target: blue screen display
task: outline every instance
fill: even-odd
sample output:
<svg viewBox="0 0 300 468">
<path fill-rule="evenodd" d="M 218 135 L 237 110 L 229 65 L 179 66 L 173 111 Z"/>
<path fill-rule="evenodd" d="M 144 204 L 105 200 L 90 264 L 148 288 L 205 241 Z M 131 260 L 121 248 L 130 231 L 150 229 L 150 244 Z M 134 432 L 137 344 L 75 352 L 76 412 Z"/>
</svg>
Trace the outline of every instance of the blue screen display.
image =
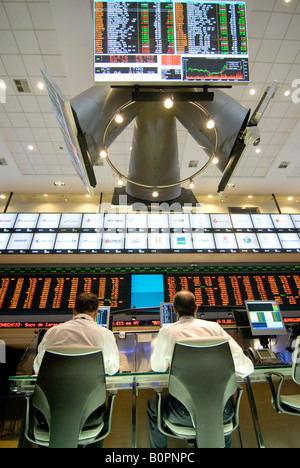
<svg viewBox="0 0 300 468">
<path fill-rule="evenodd" d="M 146 275 L 140 274 L 142 275 L 132 275 L 131 280 L 131 308 L 135 308 L 160 307 L 160 303 L 164 302 L 164 282 L 162 274 L 144 274 Z"/>
</svg>

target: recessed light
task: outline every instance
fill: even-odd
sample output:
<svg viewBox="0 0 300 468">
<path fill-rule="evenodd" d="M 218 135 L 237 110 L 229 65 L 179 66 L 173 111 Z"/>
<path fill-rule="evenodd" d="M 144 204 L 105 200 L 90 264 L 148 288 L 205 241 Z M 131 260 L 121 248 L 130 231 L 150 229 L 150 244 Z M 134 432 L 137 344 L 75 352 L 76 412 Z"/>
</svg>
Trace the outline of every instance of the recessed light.
<svg viewBox="0 0 300 468">
<path fill-rule="evenodd" d="M 43 82 L 38 82 L 37 85 L 38 89 L 43 90 L 44 90 L 45 86 Z"/>
<path fill-rule="evenodd" d="M 257 154 L 261 152 L 261 149 L 260 148 L 256 148 L 255 152 L 257 153 Z"/>
<path fill-rule="evenodd" d="M 286 90 L 284 93 L 284 96 L 287 97 L 290 95 L 290 90 Z"/>
<path fill-rule="evenodd" d="M 123 186 L 124 184 L 124 182 L 122 178 L 119 178 L 117 183 L 119 187 L 120 186 Z"/>
<path fill-rule="evenodd" d="M 158 191 L 156 190 L 155 189 L 152 193 L 152 197 L 155 198 L 157 198 L 159 195 Z"/>
<path fill-rule="evenodd" d="M 0 79 L 0 88 L 4 90 L 6 89 L 6 82 L 5 84 L 4 80 Z"/>
<path fill-rule="evenodd" d="M 248 195 L 248 198 L 251 199 L 254 197 L 252 195 Z"/>
<path fill-rule="evenodd" d="M 42 195 L 46 198 L 47 196 L 48 198 L 48 194 L 47 194 Z"/>
<path fill-rule="evenodd" d="M 255 95 L 256 93 L 256 89 L 252 88 L 251 90 L 250 88 L 249 94 L 251 95 Z"/>
<path fill-rule="evenodd" d="M 190 180 L 189 187 L 189 189 L 194 189 L 195 188 L 195 184 L 193 180 Z"/>
<path fill-rule="evenodd" d="M 218 157 L 214 157 L 212 161 L 212 162 L 214 165 L 218 164 L 219 160 Z"/>
<path fill-rule="evenodd" d="M 1 196 L 0 194 L 0 199 L 5 199 L 6 197 L 6 196 L 2 194 Z"/>
<path fill-rule="evenodd" d="M 293 197 L 288 197 L 288 201 L 292 201 L 293 199 Z"/>
<path fill-rule="evenodd" d="M 28 150 L 33 151 L 34 149 L 33 145 L 28 145 Z"/>
<path fill-rule="evenodd" d="M 65 186 L 65 183 L 60 181 L 56 181 L 58 182 L 54 182 L 54 186 Z"/>
</svg>

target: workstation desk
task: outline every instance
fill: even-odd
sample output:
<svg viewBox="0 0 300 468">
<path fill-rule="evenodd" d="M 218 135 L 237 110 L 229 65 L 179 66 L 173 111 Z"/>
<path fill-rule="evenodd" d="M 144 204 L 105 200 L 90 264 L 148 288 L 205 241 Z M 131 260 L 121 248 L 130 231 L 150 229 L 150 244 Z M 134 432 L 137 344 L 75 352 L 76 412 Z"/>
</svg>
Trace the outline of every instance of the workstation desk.
<svg viewBox="0 0 300 468">
<path fill-rule="evenodd" d="M 114 332 L 120 355 L 120 372 L 112 376 L 107 375 L 106 380 L 107 390 L 113 389 L 118 391 L 129 390 L 132 392 L 132 405 L 131 409 L 132 425 L 132 432 L 131 436 L 133 449 L 137 447 L 137 401 L 139 390 L 146 389 L 167 388 L 169 372 L 159 373 L 151 371 L 150 364 L 150 359 L 157 335 L 158 330 L 135 331 L 120 331 Z M 246 389 L 256 438 L 258 447 L 263 449 L 265 446 L 263 435 L 252 387 L 253 383 L 267 381 L 266 374 L 271 371 L 281 372 L 287 380 L 291 379 L 291 363 L 280 366 L 272 367 L 256 367 L 253 373 L 245 379 L 238 378 L 238 382 L 244 385 Z M 20 363 L 17 371 L 17 375 L 10 377 L 11 389 L 11 395 L 17 394 L 25 397 L 33 392 L 37 376 L 32 375 L 32 368 L 33 360 L 35 356 L 38 337 L 36 336 L 32 341 L 26 351 Z M 237 328 L 233 326 L 225 329 L 245 350 L 245 345 L 241 331 Z M 285 349 L 289 335 L 277 339 L 277 347 Z M 21 432 L 20 443 L 20 447 L 23 444 Z M 277 352 L 281 350 L 277 348 Z"/>
</svg>

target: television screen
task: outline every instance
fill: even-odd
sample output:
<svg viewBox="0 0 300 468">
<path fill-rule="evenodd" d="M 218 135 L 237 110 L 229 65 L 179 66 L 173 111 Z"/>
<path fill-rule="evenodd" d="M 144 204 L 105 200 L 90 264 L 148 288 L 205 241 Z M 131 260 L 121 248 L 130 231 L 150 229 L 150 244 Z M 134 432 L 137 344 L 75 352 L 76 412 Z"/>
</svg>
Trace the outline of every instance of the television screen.
<svg viewBox="0 0 300 468">
<path fill-rule="evenodd" d="M 8 229 L 13 228 L 17 215 L 16 213 L 1 213 L 0 216 L 0 229 Z"/>
<path fill-rule="evenodd" d="M 37 214 L 39 213 L 20 213 L 17 218 L 14 228 L 21 229 L 32 229 L 36 227 L 37 220 L 39 215 Z"/>
<path fill-rule="evenodd" d="M 259 233 L 257 234 L 260 245 L 262 249 L 281 249 L 281 247 L 277 234 L 273 233 Z"/>
<path fill-rule="evenodd" d="M 193 239 L 194 249 L 205 249 L 203 250 L 211 249 L 215 249 L 215 247 L 214 238 L 212 233 L 193 233 L 192 235 Z"/>
<path fill-rule="evenodd" d="M 62 214 L 59 227 L 61 228 L 65 228 L 69 229 L 74 228 L 80 228 L 81 224 L 82 214 L 78 213 L 73 213 L 67 214 L 69 213 L 66 213 Z"/>
<path fill-rule="evenodd" d="M 47 92 L 51 102 L 54 113 L 58 123 L 71 161 L 85 186 L 90 194 L 94 194 L 93 186 L 94 188 L 96 185 L 96 181 L 92 165 L 86 148 L 84 146 L 82 152 L 81 148 L 84 137 L 77 125 L 76 120 L 77 118 L 75 113 L 72 108 L 70 103 L 56 84 L 49 75 L 46 70 L 42 69 L 41 73 Z"/>
<path fill-rule="evenodd" d="M 79 234 L 73 233 L 59 233 L 56 238 L 55 247 L 56 250 L 71 250 L 77 249 Z"/>
<path fill-rule="evenodd" d="M 164 281 L 163 274 L 133 274 L 131 277 L 131 308 L 149 308 L 153 307 L 157 308 L 160 307 L 160 303 L 164 302 Z"/>
<path fill-rule="evenodd" d="M 249 229 L 253 228 L 253 226 L 250 215 L 248 214 L 231 214 L 231 218 L 232 222 L 234 228 L 239 229 Z"/>
<path fill-rule="evenodd" d="M 252 233 L 236 233 L 236 238 L 240 249 L 260 249 L 260 246 L 258 242 L 256 234 Z"/>
<path fill-rule="evenodd" d="M 103 227 L 103 223 L 104 215 L 100 213 L 95 213 L 97 214 L 85 214 L 83 215 L 82 226 L 80 226 L 84 229 L 100 229 Z"/>
<path fill-rule="evenodd" d="M 118 0 L 108 0 L 100 1 L 94 0 L 94 82 L 167 83 L 177 82 L 182 83 L 223 81 L 245 82 L 249 81 L 246 12 L 245 2 L 228 2 L 175 0 L 150 2 L 144 1 L 127 2 Z"/>
<path fill-rule="evenodd" d="M 230 217 L 228 214 L 212 214 L 210 215 L 211 219 L 212 228 L 217 229 L 223 229 L 232 228 L 232 225 Z"/>
<path fill-rule="evenodd" d="M 271 218 L 269 214 L 251 214 L 254 227 L 258 229 L 273 229 L 274 227 Z"/>
<path fill-rule="evenodd" d="M 97 250 L 101 249 L 102 233 L 81 233 L 80 236 L 78 247 L 79 250 Z"/>
<path fill-rule="evenodd" d="M 291 215 L 281 214 L 272 214 L 271 216 L 275 228 L 284 229 L 290 229 L 294 228 L 294 225 L 290 216 Z"/>
<path fill-rule="evenodd" d="M 58 228 L 61 215 L 60 213 L 47 213 L 43 214 L 40 214 L 39 220 L 37 226 L 37 228 L 42 229 L 54 229 Z"/>
<path fill-rule="evenodd" d="M 34 235 L 33 240 L 31 246 L 31 250 L 50 250 L 54 248 L 54 246 L 56 234 L 52 233 L 38 233 Z"/>
<path fill-rule="evenodd" d="M 217 250 L 218 249 L 237 249 L 237 245 L 235 237 L 235 235 L 231 233 L 214 233 Z"/>
</svg>

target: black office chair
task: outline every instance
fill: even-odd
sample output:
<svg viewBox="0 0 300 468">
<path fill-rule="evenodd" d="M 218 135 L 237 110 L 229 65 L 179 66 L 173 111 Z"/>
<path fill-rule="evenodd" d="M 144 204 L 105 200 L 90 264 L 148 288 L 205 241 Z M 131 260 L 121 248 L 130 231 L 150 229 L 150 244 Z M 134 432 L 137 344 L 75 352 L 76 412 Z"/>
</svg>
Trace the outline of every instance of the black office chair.
<svg viewBox="0 0 300 468">
<path fill-rule="evenodd" d="M 272 395 L 272 404 L 278 413 L 286 413 L 291 415 L 300 416 L 300 393 L 295 395 L 284 395 L 281 393 L 283 389 L 284 375 L 278 372 L 267 372 L 266 376 L 269 383 Z M 300 385 L 300 336 L 298 336 L 295 343 L 295 348 L 293 356 L 292 375 L 294 382 Z M 275 384 L 273 376 L 279 377 L 279 381 L 276 389 Z"/>
<path fill-rule="evenodd" d="M 104 405 L 106 401 L 106 385 L 102 351 L 96 348 L 54 347 L 46 351 L 40 368 L 34 392 L 27 400 L 27 404 L 25 428 L 25 437 L 31 442 L 40 446 L 45 446 L 51 448 L 75 448 L 79 445 L 88 445 L 104 439 L 110 433 L 113 404 L 117 391 L 109 391 L 108 407 L 106 412 Z"/>
<path fill-rule="evenodd" d="M 194 427 L 184 427 L 172 424 L 164 417 L 162 418 L 161 404 L 162 400 L 162 391 L 158 391 L 158 429 L 165 435 L 187 440 L 190 445 L 192 440 L 197 448 L 222 448 L 225 444 L 224 436 L 231 434 L 239 425 L 239 407 L 243 389 L 237 382 L 233 360 L 228 341 L 224 339 L 211 337 L 196 340 L 192 339 L 176 342 L 171 363 L 168 388 L 170 394 L 176 398 L 186 407 L 190 414 Z M 234 409 L 234 415 L 233 420 L 226 424 L 223 423 L 223 412 L 228 399 L 238 391 Z"/>
</svg>

